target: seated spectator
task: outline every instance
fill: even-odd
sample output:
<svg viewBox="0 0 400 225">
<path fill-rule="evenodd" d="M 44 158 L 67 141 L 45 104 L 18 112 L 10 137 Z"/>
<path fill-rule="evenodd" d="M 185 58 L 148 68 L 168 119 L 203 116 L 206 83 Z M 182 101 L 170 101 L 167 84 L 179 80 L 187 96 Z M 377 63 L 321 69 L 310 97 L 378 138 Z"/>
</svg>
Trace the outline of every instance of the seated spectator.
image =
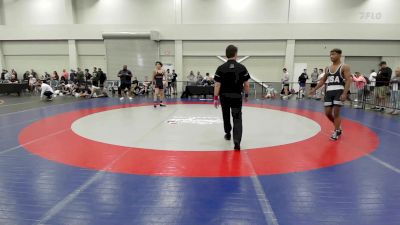
<svg viewBox="0 0 400 225">
<path fill-rule="evenodd" d="M 29 87 L 29 91 L 32 92 L 34 91 L 37 84 L 37 81 L 35 77 L 31 74 L 29 76 L 29 82 L 28 80 Z"/>
<path fill-rule="evenodd" d="M 59 76 L 57 72 L 55 71 L 53 71 L 53 73 L 51 77 L 52 80 L 54 80 L 58 81 L 59 80 Z"/>
<path fill-rule="evenodd" d="M 50 101 L 54 99 L 55 95 L 54 96 L 54 91 L 51 87 L 51 86 L 46 83 L 46 81 L 39 80 L 38 85 L 40 85 L 41 93 L 40 97 L 42 100 L 44 96 L 46 96 L 46 100 Z"/>
<path fill-rule="evenodd" d="M 201 84 L 205 86 L 212 86 L 214 82 L 212 76 L 211 78 L 209 73 L 206 73 L 206 75 L 202 81 Z"/>
<path fill-rule="evenodd" d="M 18 75 L 16 71 L 13 69 L 11 71 L 11 75 L 14 75 L 16 80 L 17 78 L 18 80 Z"/>
<path fill-rule="evenodd" d="M 69 79 L 69 74 L 67 70 L 65 69 L 63 69 L 63 72 L 61 80 L 62 78 L 64 81 L 68 81 Z"/>
<path fill-rule="evenodd" d="M 39 78 L 38 75 L 34 70 L 35 69 L 31 69 L 30 75 L 31 74 L 34 78 L 38 79 Z"/>
<path fill-rule="evenodd" d="M 27 81 L 29 81 L 29 77 L 30 73 L 29 71 L 26 71 L 23 76 L 23 81 L 29 82 Z"/>
<path fill-rule="evenodd" d="M 9 72 L 7 70 L 3 69 L 1 75 L 0 79 L 4 81 L 5 79 L 6 81 L 5 75 Z"/>
<path fill-rule="evenodd" d="M 190 73 L 187 77 L 189 82 L 190 81 L 195 81 L 195 76 L 193 71 L 190 71 Z"/>
<path fill-rule="evenodd" d="M 51 75 L 47 72 L 45 72 L 44 78 L 46 81 L 51 80 Z"/>
<path fill-rule="evenodd" d="M 11 76 L 10 83 L 15 84 L 21 83 L 19 81 L 13 73 Z"/>
</svg>

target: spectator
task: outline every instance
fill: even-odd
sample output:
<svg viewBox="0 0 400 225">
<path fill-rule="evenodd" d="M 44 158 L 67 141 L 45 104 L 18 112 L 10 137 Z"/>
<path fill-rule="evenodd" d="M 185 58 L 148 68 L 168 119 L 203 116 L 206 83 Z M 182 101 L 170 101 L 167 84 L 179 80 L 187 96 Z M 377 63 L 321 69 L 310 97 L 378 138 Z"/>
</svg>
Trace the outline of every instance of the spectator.
<svg viewBox="0 0 400 225">
<path fill-rule="evenodd" d="M 85 69 L 85 75 L 84 73 L 85 79 L 86 83 L 87 82 L 91 80 L 92 76 L 89 72 L 89 69 Z"/>
<path fill-rule="evenodd" d="M 59 76 L 57 72 L 58 71 L 53 71 L 52 77 L 51 75 L 52 80 L 54 80 L 58 81 L 59 80 Z"/>
<path fill-rule="evenodd" d="M 14 84 L 18 84 L 19 82 L 19 81 L 16 76 L 17 75 L 12 74 L 11 76 L 10 83 Z"/>
<path fill-rule="evenodd" d="M 400 67 L 397 67 L 395 71 L 395 76 L 391 79 L 390 84 L 391 82 L 391 93 L 390 97 L 391 105 L 393 108 L 393 110 L 387 113 L 389 113 L 393 115 L 398 115 L 400 112 L 400 92 L 399 88 L 400 80 Z"/>
<path fill-rule="evenodd" d="M 177 76 L 178 76 L 176 72 L 174 71 L 176 70 L 172 70 L 172 83 L 171 83 L 174 96 L 175 95 L 177 95 Z"/>
<path fill-rule="evenodd" d="M 172 92 L 172 75 L 169 68 L 168 70 L 167 68 L 165 76 L 167 80 L 167 90 L 166 88 L 167 93 L 166 94 L 167 96 L 171 96 Z"/>
<path fill-rule="evenodd" d="M 200 72 L 198 70 L 196 78 L 197 82 L 196 80 L 197 84 L 201 84 L 201 83 L 203 80 L 204 79 Z"/>
<path fill-rule="evenodd" d="M 357 98 L 355 99 L 356 105 L 353 107 L 358 108 L 363 108 L 364 93 L 364 89 L 366 84 L 366 80 L 363 75 L 362 76 L 360 72 L 355 72 L 355 73 L 352 77 L 352 79 L 355 83 L 357 90 Z"/>
<path fill-rule="evenodd" d="M 4 81 L 5 79 L 6 81 L 5 75 L 8 71 L 4 69 L 3 68 L 0 79 Z"/>
<path fill-rule="evenodd" d="M 193 71 L 190 71 L 190 73 L 187 77 L 189 82 L 190 81 L 194 81 L 195 80 L 195 76 Z"/>
<path fill-rule="evenodd" d="M 41 88 L 41 93 L 40 97 L 42 100 L 44 96 L 46 96 L 48 101 L 50 101 L 54 99 L 55 95 L 54 96 L 54 91 L 51 87 L 51 86 L 46 83 L 46 81 L 43 81 L 41 80 L 37 83 L 41 86 L 40 90 Z"/>
<path fill-rule="evenodd" d="M 318 70 L 319 69 L 315 68 L 314 67 L 313 72 L 311 75 L 311 88 L 312 88 L 316 87 L 318 82 L 318 78 L 319 74 L 318 75 Z M 316 97 L 316 93 L 315 95 L 314 95 L 310 97 L 314 98 Z"/>
<path fill-rule="evenodd" d="M 385 109 L 384 107 L 386 102 L 387 96 L 388 91 L 389 93 L 389 83 L 391 78 L 392 72 L 391 68 L 388 67 L 385 61 L 383 61 L 379 64 L 380 68 L 380 69 L 377 74 L 376 79 L 376 90 L 375 92 L 377 100 L 377 105 L 372 109 L 378 110 L 383 112 Z"/>
<path fill-rule="evenodd" d="M 23 76 L 23 80 L 24 82 L 28 82 L 29 81 L 29 77 L 30 73 L 29 71 L 26 71 Z"/>
<path fill-rule="evenodd" d="M 31 74 L 34 78 L 38 79 L 38 74 L 33 70 L 35 69 L 31 69 Z"/>
<path fill-rule="evenodd" d="M 37 80 L 31 73 L 29 76 L 29 82 L 28 80 L 29 87 L 29 91 L 32 92 L 35 90 L 35 87 Z"/>
<path fill-rule="evenodd" d="M 370 83 L 369 87 L 370 86 L 369 90 L 372 92 L 373 92 L 376 84 L 376 78 L 377 74 L 374 69 L 372 69 L 370 74 L 369 77 Z"/>
<path fill-rule="evenodd" d="M 11 77 L 10 73 L 6 70 L 5 74 L 4 77 L 5 75 L 5 80 L 8 81 L 12 78 Z"/>
<path fill-rule="evenodd" d="M 69 79 L 69 74 L 67 70 L 65 69 L 63 69 L 63 75 L 62 76 L 64 77 L 64 81 L 68 81 Z"/>
<path fill-rule="evenodd" d="M 103 72 L 101 68 L 98 68 L 98 72 L 100 87 L 102 88 L 104 87 L 104 83 L 107 79 L 107 77 L 105 73 Z"/>
<path fill-rule="evenodd" d="M 288 99 L 289 95 L 289 74 L 286 68 L 283 68 L 283 74 L 281 79 L 283 87 L 283 95 L 284 93 L 283 99 Z M 281 92 L 282 94 L 282 91 Z"/>
<path fill-rule="evenodd" d="M 321 100 L 323 95 L 324 95 L 325 91 L 325 86 L 322 86 L 321 88 L 316 91 L 316 96 L 315 94 L 316 98 L 314 99 L 318 100 Z M 319 69 L 318 83 L 323 77 L 324 77 L 325 73 L 323 69 Z"/>
<path fill-rule="evenodd" d="M 77 70 L 76 76 L 76 80 L 78 84 L 83 84 L 85 81 L 85 76 L 83 72 L 79 67 Z"/>
<path fill-rule="evenodd" d="M 94 78 L 95 77 L 98 75 L 98 71 L 96 67 L 93 67 L 92 77 Z"/>
<path fill-rule="evenodd" d="M 205 86 L 212 86 L 214 82 L 212 77 L 211 77 L 209 73 L 206 73 L 206 75 L 201 84 Z"/>
<path fill-rule="evenodd" d="M 51 75 L 47 72 L 46 71 L 44 77 L 46 81 L 47 81 L 51 79 Z"/>
<path fill-rule="evenodd" d="M 303 73 L 299 76 L 298 81 L 300 86 L 299 90 L 299 94 L 298 98 L 300 99 L 304 97 L 306 95 L 304 94 L 306 90 L 306 81 L 309 79 L 307 73 L 307 69 L 304 69 Z"/>
<path fill-rule="evenodd" d="M 18 75 L 16 71 L 13 69 L 11 71 L 11 75 L 14 75 L 16 80 L 17 78 L 18 80 Z"/>
<path fill-rule="evenodd" d="M 70 74 L 69 78 L 71 82 L 75 83 L 76 81 L 76 74 L 75 70 L 71 69 L 70 72 L 69 76 Z"/>
</svg>

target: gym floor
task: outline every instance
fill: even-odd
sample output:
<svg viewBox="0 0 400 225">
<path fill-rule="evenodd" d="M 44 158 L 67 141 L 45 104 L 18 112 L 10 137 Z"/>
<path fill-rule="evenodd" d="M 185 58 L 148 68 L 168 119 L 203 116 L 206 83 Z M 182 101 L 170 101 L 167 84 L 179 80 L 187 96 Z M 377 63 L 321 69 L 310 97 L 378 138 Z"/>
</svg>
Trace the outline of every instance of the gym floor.
<svg viewBox="0 0 400 225">
<path fill-rule="evenodd" d="M 150 98 L 140 97 L 121 102 L 116 98 L 79 100 L 69 97 L 58 97 L 52 102 L 40 102 L 37 97 L 0 96 L 0 209 L 0 225 L 44 224 L 49 225 L 82 225 L 166 224 L 193 225 L 218 224 L 239 225 L 243 224 L 306 225 L 400 225 L 400 119 L 396 117 L 374 112 L 344 107 L 342 113 L 344 134 L 338 142 L 328 140 L 333 128 L 324 116 L 322 103 L 310 100 L 290 101 L 252 99 L 243 108 L 244 131 L 241 152 L 233 151 L 233 143 L 223 140 L 222 113 L 206 101 L 194 100 L 186 101 L 170 100 L 167 107 L 154 109 Z"/>
</svg>

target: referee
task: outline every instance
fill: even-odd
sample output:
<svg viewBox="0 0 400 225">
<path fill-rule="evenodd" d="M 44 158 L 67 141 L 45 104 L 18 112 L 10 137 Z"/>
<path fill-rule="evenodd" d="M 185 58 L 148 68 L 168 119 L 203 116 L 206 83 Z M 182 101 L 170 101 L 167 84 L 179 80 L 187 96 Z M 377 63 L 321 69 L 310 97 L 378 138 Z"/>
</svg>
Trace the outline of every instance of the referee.
<svg viewBox="0 0 400 225">
<path fill-rule="evenodd" d="M 230 120 L 230 115 L 232 112 L 233 122 L 233 134 L 234 150 L 240 150 L 240 146 L 242 135 L 242 93 L 244 88 L 245 103 L 247 102 L 249 90 L 250 88 L 248 80 L 251 78 L 245 66 L 237 62 L 237 56 L 238 48 L 233 45 L 229 45 L 226 49 L 226 56 L 229 61 L 218 67 L 214 78 L 215 82 L 214 95 L 214 107 L 218 109 L 219 101 L 220 100 L 223 116 L 225 136 L 224 136 L 226 140 L 230 140 L 231 136 L 232 126 Z"/>
</svg>

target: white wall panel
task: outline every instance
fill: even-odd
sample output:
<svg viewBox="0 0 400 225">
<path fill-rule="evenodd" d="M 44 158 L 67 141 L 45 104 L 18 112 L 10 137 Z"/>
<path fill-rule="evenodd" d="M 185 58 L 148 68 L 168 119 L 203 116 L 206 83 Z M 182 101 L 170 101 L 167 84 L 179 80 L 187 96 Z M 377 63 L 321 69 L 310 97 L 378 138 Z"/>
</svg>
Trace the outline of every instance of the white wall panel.
<svg viewBox="0 0 400 225">
<path fill-rule="evenodd" d="M 184 24 L 229 24 L 258 23 L 283 23 L 287 22 L 288 9 L 289 1 L 287 0 L 182 0 L 182 19 Z"/>
<path fill-rule="evenodd" d="M 93 71 L 93 67 L 101 68 L 103 71 L 107 72 L 107 67 L 106 60 L 105 56 L 93 55 L 80 55 L 82 56 L 78 56 L 78 66 L 82 69 L 89 69 L 89 71 Z"/>
<path fill-rule="evenodd" d="M 175 20 L 174 7 L 174 0 L 75 0 L 74 5 L 75 15 L 77 23 L 86 24 L 173 24 Z"/>
<path fill-rule="evenodd" d="M 45 71 L 51 73 L 52 71 L 56 71 L 60 74 L 63 69 L 68 69 L 68 56 L 46 56 L 33 55 L 29 56 L 5 56 L 5 61 L 8 69 L 15 69 L 18 73 L 20 79 L 24 72 L 31 69 L 35 69 L 39 74 L 39 75 L 43 75 Z"/>
<path fill-rule="evenodd" d="M 68 55 L 68 41 L 54 41 L 48 40 L 50 41 L 2 41 L 3 53 L 5 55 Z"/>
<path fill-rule="evenodd" d="M 210 75 L 214 76 L 218 66 L 222 64 L 223 62 L 216 57 L 190 57 L 188 56 L 183 58 L 183 73 L 180 77 L 181 79 L 179 80 L 183 80 L 186 81 L 190 71 L 194 71 L 195 75 L 197 74 L 197 71 L 201 71 L 200 72 L 204 77 L 207 72 L 211 74 Z"/>
<path fill-rule="evenodd" d="M 78 55 L 96 55 L 103 56 L 106 54 L 105 45 L 103 40 L 80 40 L 76 42 Z"/>
<path fill-rule="evenodd" d="M 394 0 L 291 0 L 290 21 L 292 23 L 375 23 L 379 24 L 388 23 L 400 23 L 400 15 L 398 11 L 400 8 L 400 1 Z M 332 30 L 332 32 L 340 32 L 340 30 Z"/>
<path fill-rule="evenodd" d="M 296 41 L 295 54 L 297 56 L 329 56 L 330 49 L 337 48 L 342 48 L 344 56 L 399 56 L 400 52 L 400 41 L 350 41 L 319 41 Z"/>
<path fill-rule="evenodd" d="M 239 55 L 243 56 L 250 55 L 284 55 L 286 48 L 286 41 L 183 41 L 183 55 L 219 55 L 224 56 L 226 47 L 230 44 L 237 46 L 239 50 Z"/>
<path fill-rule="evenodd" d="M 244 61 L 243 64 L 245 65 L 249 72 L 252 77 L 257 78 L 257 80 L 269 82 L 280 82 L 282 71 L 282 69 L 284 65 L 284 57 L 250 57 L 250 58 Z"/>
<path fill-rule="evenodd" d="M 66 9 L 65 0 L 3 0 L 4 12 L 4 21 L 6 25 L 15 25 L 38 24 L 67 24 L 69 23 Z"/>
</svg>

